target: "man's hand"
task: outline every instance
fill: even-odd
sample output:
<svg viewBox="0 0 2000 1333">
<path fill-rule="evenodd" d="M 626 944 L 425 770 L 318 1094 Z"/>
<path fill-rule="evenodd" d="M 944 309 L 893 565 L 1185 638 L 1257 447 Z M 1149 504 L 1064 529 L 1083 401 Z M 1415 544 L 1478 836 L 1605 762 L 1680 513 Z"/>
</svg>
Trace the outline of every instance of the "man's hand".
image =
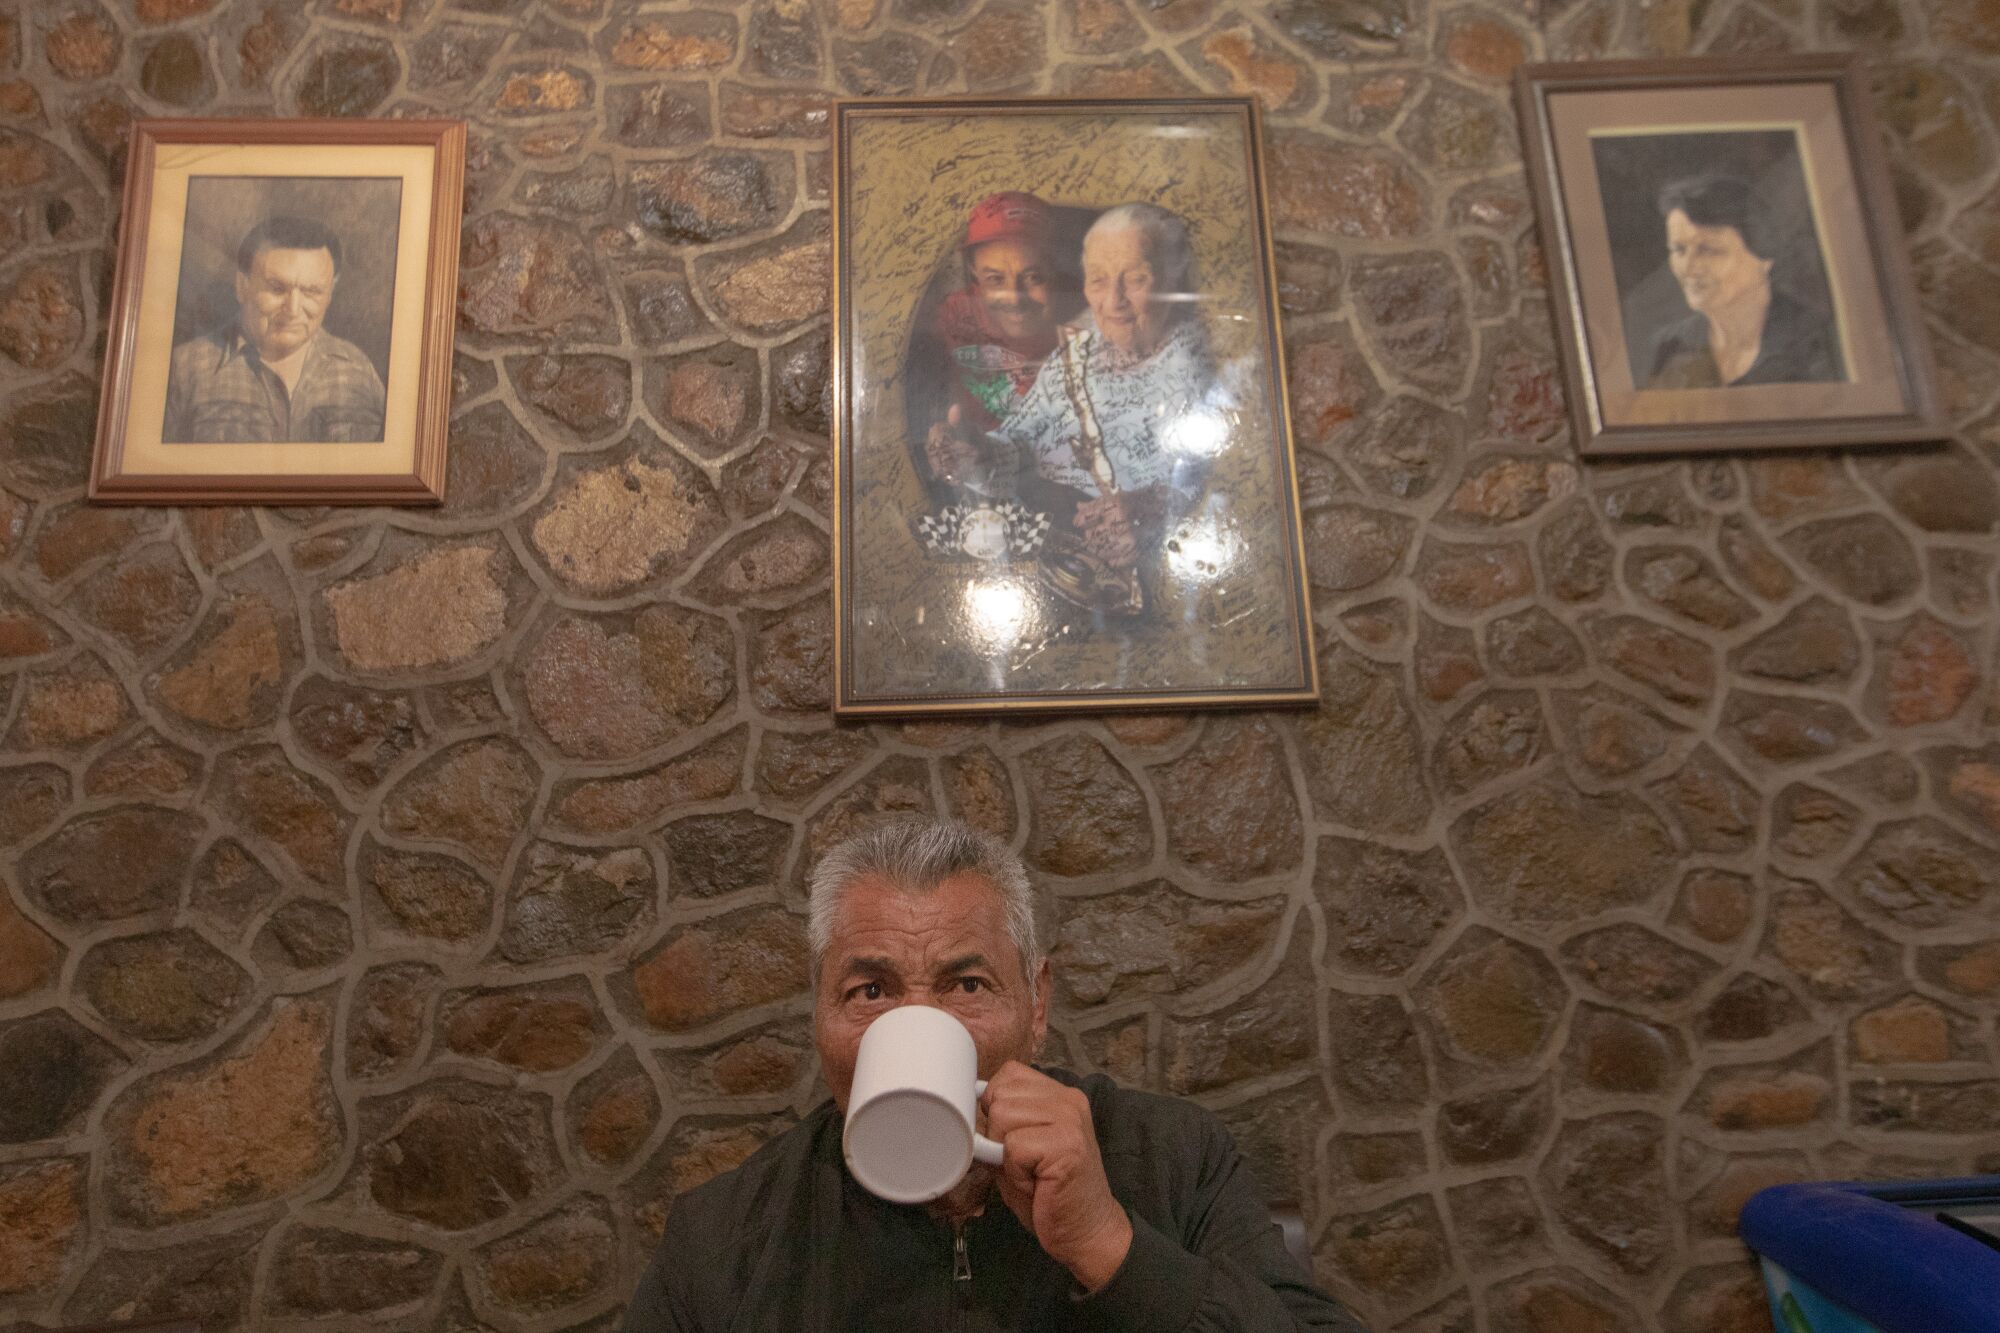
<svg viewBox="0 0 2000 1333">
<path fill-rule="evenodd" d="M 948 485 L 962 485 L 969 474 L 985 466 L 987 461 L 984 438 L 963 422 L 962 408 L 955 403 L 949 408 L 947 418 L 932 425 L 927 434 L 925 445 L 926 458 L 934 475 Z"/>
<path fill-rule="evenodd" d="M 1088 1293 L 1100 1289 L 1118 1272 L 1132 1243 L 1131 1220 L 1112 1193 L 1101 1160 L 1087 1096 L 1019 1062 L 1009 1062 L 993 1075 L 981 1103 L 987 1121 L 986 1134 L 1004 1145 L 1005 1157 L 998 1176 L 1002 1198 L 1047 1254 L 1066 1267 Z"/>
</svg>

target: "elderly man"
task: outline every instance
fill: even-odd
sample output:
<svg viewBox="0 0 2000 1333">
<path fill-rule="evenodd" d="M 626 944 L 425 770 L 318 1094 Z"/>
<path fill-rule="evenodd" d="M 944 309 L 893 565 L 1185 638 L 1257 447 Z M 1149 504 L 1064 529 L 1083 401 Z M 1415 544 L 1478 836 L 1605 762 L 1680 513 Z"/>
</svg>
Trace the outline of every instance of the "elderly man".
<svg viewBox="0 0 2000 1333">
<path fill-rule="evenodd" d="M 977 493 L 1002 494 L 1029 485 L 1049 494 L 1086 552 L 1112 570 L 1131 571 L 1160 539 L 1170 520 L 1195 504 L 1234 411 L 1216 380 L 1201 323 L 1191 313 L 1193 254 L 1186 222 L 1175 213 L 1151 203 L 1128 203 L 1100 214 L 1085 236 L 1081 254 L 1087 317 L 1062 331 L 1058 345 L 1015 410 L 995 428 L 983 431 L 957 410 L 929 434 L 927 450 L 934 472 Z"/>
<path fill-rule="evenodd" d="M 816 867 L 809 892 L 816 1044 L 832 1099 L 740 1166 L 674 1201 L 660 1248 L 626 1315 L 626 1333 L 926 1328 L 1019 1329 L 1359 1330 L 1360 1326 L 1293 1265 L 1221 1123 L 1193 1105 L 1031 1065 L 1046 1035 L 1052 974 L 1038 946 L 1029 884 L 1020 860 L 996 841 L 958 824 L 911 821 L 878 828 L 835 847 Z M 971 1031 L 988 1088 L 981 1102 L 986 1132 L 1005 1146 L 1003 1167 L 975 1166 L 961 1184 L 932 1205 L 890 1205 L 865 1192 L 844 1169 L 840 1136 L 861 1036 L 874 1019 L 901 1005 L 933 1005 L 955 1015 Z"/>
<path fill-rule="evenodd" d="M 265 219 L 247 233 L 238 247 L 234 285 L 239 312 L 230 325 L 177 346 L 170 363 L 162 441 L 177 443 L 372 442 L 384 439 L 385 389 L 374 365 L 360 348 L 321 327 L 335 291 L 342 260 L 341 240 L 328 228 L 315 220 L 281 215 Z"/>
</svg>

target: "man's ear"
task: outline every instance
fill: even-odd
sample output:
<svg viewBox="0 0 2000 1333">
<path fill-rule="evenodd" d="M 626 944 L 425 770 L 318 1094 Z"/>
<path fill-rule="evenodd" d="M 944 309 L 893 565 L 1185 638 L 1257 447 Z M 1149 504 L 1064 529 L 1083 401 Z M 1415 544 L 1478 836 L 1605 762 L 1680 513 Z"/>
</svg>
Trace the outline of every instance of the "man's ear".
<svg viewBox="0 0 2000 1333">
<path fill-rule="evenodd" d="M 1039 964 L 1034 983 L 1034 995 L 1032 1026 L 1034 1051 L 1039 1054 L 1047 1036 L 1049 1007 L 1052 990 L 1052 969 L 1049 959 L 1044 957 Z"/>
</svg>

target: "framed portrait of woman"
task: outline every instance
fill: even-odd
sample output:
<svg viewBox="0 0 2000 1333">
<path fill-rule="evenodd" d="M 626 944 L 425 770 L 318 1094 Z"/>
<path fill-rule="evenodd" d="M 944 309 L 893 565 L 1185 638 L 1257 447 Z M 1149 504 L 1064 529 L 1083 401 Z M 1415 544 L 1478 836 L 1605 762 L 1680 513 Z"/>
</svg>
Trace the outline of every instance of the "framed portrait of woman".
<svg viewBox="0 0 2000 1333">
<path fill-rule="evenodd" d="M 1557 320 L 1572 420 L 1581 453 L 1602 454 L 1890 443 L 1934 439 L 1943 435 L 1932 363 L 1865 79 L 1858 61 L 1844 56 L 1527 65 L 1516 71 L 1516 93 Z"/>
<path fill-rule="evenodd" d="M 228 120 L 138 120 L 133 127 L 90 492 L 92 500 L 115 503 L 439 503 L 443 494 L 465 137 L 462 121 Z"/>
<path fill-rule="evenodd" d="M 835 708 L 845 714 L 1281 705 L 1314 701 L 1317 688 L 1256 109 L 1251 99 L 870 100 L 835 103 Z"/>
</svg>

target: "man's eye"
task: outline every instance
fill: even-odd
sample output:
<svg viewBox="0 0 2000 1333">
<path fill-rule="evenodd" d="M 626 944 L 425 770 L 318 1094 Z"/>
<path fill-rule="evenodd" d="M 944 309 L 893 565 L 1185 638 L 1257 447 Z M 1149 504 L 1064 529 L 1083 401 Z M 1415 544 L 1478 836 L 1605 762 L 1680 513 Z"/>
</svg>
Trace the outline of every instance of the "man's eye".
<svg viewBox="0 0 2000 1333">
<path fill-rule="evenodd" d="M 957 979 L 955 983 L 964 994 L 973 994 L 985 988 L 986 984 L 981 978 L 968 976 Z"/>
<path fill-rule="evenodd" d="M 848 993 L 850 998 L 859 998 L 872 1001 L 882 998 L 883 988 L 881 983 L 871 981 L 852 988 Z"/>
</svg>

